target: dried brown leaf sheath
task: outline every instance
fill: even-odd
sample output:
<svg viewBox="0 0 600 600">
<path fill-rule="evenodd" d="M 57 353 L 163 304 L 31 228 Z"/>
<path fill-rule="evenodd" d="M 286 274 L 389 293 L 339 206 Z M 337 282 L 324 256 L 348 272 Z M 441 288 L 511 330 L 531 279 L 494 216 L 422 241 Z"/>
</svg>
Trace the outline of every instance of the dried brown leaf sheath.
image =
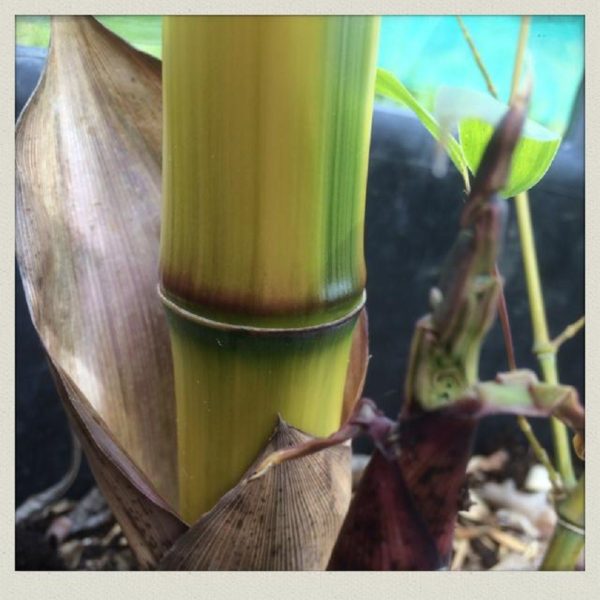
<svg viewBox="0 0 600 600">
<path fill-rule="evenodd" d="M 213 509 L 207 513 L 178 540 L 158 567 L 165 570 L 324 570 L 350 501 L 351 487 L 347 474 L 350 467 L 351 450 L 345 443 L 304 458 L 287 462 L 267 472 L 264 476 L 249 482 L 244 480 L 223 497 Z M 307 440 L 308 436 L 280 420 L 271 440 L 245 475 L 250 475 L 265 457 L 277 450 L 296 445 Z"/>
<path fill-rule="evenodd" d="M 54 18 L 53 35 L 45 74 L 16 128 L 17 216 L 17 253 L 32 319 L 49 356 L 70 417 L 84 447 L 95 476 L 127 534 L 142 567 L 152 567 L 186 526 L 169 510 L 176 501 L 174 403 L 169 339 L 163 310 L 156 293 L 161 179 L 161 83 L 159 62 L 132 49 L 90 18 Z"/>
<path fill-rule="evenodd" d="M 174 514 L 172 509 L 159 495 L 119 445 L 82 394 L 65 373 L 61 373 L 49 360 L 54 378 L 72 426 L 75 430 L 85 452 L 97 483 L 101 488 L 124 532 L 141 568 L 153 568 L 173 544 L 189 527 Z"/>
<path fill-rule="evenodd" d="M 53 35 L 44 77 L 16 127 L 17 252 L 28 304 L 37 330 L 54 364 L 76 384 L 124 449 L 170 503 L 175 504 L 175 423 L 169 338 L 163 310 L 156 293 L 161 183 L 161 92 L 160 62 L 129 47 L 91 18 L 63 17 L 53 19 Z"/>
</svg>

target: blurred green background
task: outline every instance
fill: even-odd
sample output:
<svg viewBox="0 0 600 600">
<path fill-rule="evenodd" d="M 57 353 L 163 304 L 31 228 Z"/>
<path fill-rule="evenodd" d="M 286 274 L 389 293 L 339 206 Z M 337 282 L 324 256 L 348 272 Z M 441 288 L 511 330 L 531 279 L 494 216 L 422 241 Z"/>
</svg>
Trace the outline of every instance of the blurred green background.
<svg viewBox="0 0 600 600">
<path fill-rule="evenodd" d="M 463 37 L 456 19 L 452 16 L 384 16 L 382 20 L 378 65 L 394 73 L 428 109 L 432 109 L 436 91 L 442 84 L 486 91 L 485 85 Z M 530 117 L 562 135 L 568 124 L 572 106 L 584 74 L 584 16 L 556 16 L 533 16 L 529 39 L 529 63 L 534 76 L 534 88 Z M 518 16 L 469 16 L 463 18 L 495 83 L 501 98 L 508 99 L 520 20 Z M 157 57 L 161 56 L 161 16 L 99 16 L 98 20 L 139 49 Z M 21 16 L 16 19 L 16 44 L 45 47 L 49 40 L 49 17 Z"/>
</svg>

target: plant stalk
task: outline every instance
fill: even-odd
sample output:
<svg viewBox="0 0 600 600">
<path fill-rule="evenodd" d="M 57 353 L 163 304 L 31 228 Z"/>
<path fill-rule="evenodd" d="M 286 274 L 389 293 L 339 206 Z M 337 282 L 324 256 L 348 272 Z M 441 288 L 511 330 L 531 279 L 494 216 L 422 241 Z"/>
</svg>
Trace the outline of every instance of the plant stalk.
<svg viewBox="0 0 600 600">
<path fill-rule="evenodd" d="M 467 43 L 468 44 L 474 59 L 485 81 L 487 89 L 493 97 L 497 98 L 498 94 L 495 86 L 485 66 L 477 48 L 461 16 L 457 16 L 456 18 L 464 38 Z"/>
<path fill-rule="evenodd" d="M 526 282 L 528 292 L 534 342 L 533 349 L 541 368 L 543 378 L 545 382 L 554 385 L 558 384 L 556 350 L 550 341 L 540 277 L 528 196 L 528 192 L 522 192 L 514 198 L 516 210 Z M 570 445 L 565 425 L 552 416 L 551 423 L 557 467 L 565 485 L 570 488 L 575 484 Z M 530 22 L 530 17 L 522 17 L 511 87 L 511 101 L 517 93 L 523 67 Z"/>
<path fill-rule="evenodd" d="M 585 321 L 585 317 L 583 316 L 575 322 L 567 326 L 557 337 L 552 340 L 552 343 L 557 352 L 564 342 L 574 337 L 584 326 Z"/>
<path fill-rule="evenodd" d="M 379 20 L 368 17 L 226 17 L 169 17 L 164 20 L 163 67 L 164 112 L 163 223 L 161 234 L 161 295 L 167 308 L 173 351 L 178 422 L 180 511 L 185 519 L 192 522 L 234 486 L 268 440 L 279 413 L 288 423 L 313 435 L 326 436 L 339 427 L 352 336 L 358 313 L 364 302 L 365 267 L 363 253 L 364 209 Z"/>
<path fill-rule="evenodd" d="M 558 505 L 557 509 L 559 520 L 541 566 L 540 570 L 550 571 L 567 570 L 573 570 L 584 546 L 585 540 L 584 530 L 585 526 L 584 518 L 585 508 L 585 488 L 584 475 L 582 475 L 576 485 L 565 499 Z"/>
<path fill-rule="evenodd" d="M 556 349 L 550 339 L 549 335 L 541 286 L 528 198 L 526 193 L 516 195 L 515 199 L 522 254 L 528 294 L 534 341 L 533 350 L 538 360 L 544 381 L 550 384 L 558 384 L 558 379 Z M 568 487 L 572 487 L 576 483 L 572 464 L 570 443 L 567 430 L 563 423 L 551 416 L 551 423 L 557 467 L 564 483 Z"/>
</svg>

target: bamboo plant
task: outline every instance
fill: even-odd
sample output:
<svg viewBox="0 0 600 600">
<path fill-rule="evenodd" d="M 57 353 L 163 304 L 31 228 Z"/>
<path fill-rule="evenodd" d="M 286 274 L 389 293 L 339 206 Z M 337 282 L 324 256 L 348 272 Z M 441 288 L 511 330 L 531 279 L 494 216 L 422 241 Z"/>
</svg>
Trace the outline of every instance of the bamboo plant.
<svg viewBox="0 0 600 600">
<path fill-rule="evenodd" d="M 161 239 L 161 293 L 169 318 L 174 364 L 177 417 L 180 512 L 187 521 L 195 520 L 237 482 L 268 439 L 278 413 L 291 424 L 313 435 L 326 436 L 339 427 L 352 332 L 364 300 L 365 269 L 363 254 L 364 211 L 378 28 L 377 18 L 333 17 L 165 17 L 163 27 L 163 96 L 164 100 L 163 203 Z"/>
<path fill-rule="evenodd" d="M 560 145 L 560 137 L 532 122 L 528 122 L 516 147 L 513 165 L 501 192 L 504 197 L 514 196 L 531 316 L 534 341 L 533 350 L 538 359 L 542 376 L 548 386 L 558 386 L 557 353 L 561 344 L 580 330 L 584 322 L 584 317 L 568 327 L 554 340 L 550 340 L 539 272 L 527 190 L 537 183 L 548 169 Z M 490 119 L 498 118 L 506 106 L 480 94 L 452 89 L 438 95 L 437 118 L 429 113 L 391 73 L 379 70 L 377 78 L 377 92 L 384 97 L 408 106 L 436 139 L 445 146 L 448 155 L 463 177 L 466 191 L 470 190 L 469 170 L 476 172 L 483 159 L 485 147 L 492 134 Z M 573 569 L 584 542 L 584 501 L 583 478 L 576 484 L 568 435 L 564 420 L 552 417 L 551 422 L 557 466 L 553 465 L 545 450 L 536 438 L 526 418 L 520 414 L 518 422 L 538 459 L 547 468 L 556 495 L 559 524 L 541 566 L 545 570 Z M 530 18 L 523 16 L 519 35 L 511 88 L 511 100 L 515 100 L 522 75 Z M 507 307 L 502 290 L 498 299 L 498 309 L 506 345 L 508 365 L 511 370 L 517 369 L 512 342 Z M 498 98 L 496 88 L 462 19 L 457 16 L 461 30 L 493 98 Z M 573 439 L 573 449 L 580 458 L 584 457 L 584 431 L 578 431 Z M 451 124 L 458 125 L 459 141 L 447 133 L 447 128 Z M 573 430 L 573 422 L 566 422 Z M 501 276 L 496 265 L 496 276 Z"/>
<path fill-rule="evenodd" d="M 299 569 L 324 569 L 350 499 L 350 451 L 348 447 L 280 472 L 252 487 L 237 483 L 261 452 L 336 429 L 360 393 L 367 363 L 362 236 L 377 22 L 370 18 L 243 19 L 174 19 L 165 25 L 165 85 L 164 186 L 161 172 L 163 99 L 160 62 L 137 51 L 90 18 L 53 18 L 49 57 L 42 79 L 17 124 L 17 253 L 28 304 L 66 409 L 97 480 L 143 568 L 164 568 Z M 216 538 L 221 553 L 198 557 L 197 532 L 205 545 Z M 161 191 L 165 192 L 159 295 L 157 291 Z M 225 525 L 234 525 L 224 545 L 221 536 Z M 178 44 L 183 38 L 196 52 Z M 243 520 L 234 516 L 244 506 Z"/>
<path fill-rule="evenodd" d="M 527 98 L 517 97 L 488 144 L 493 126 L 473 128 L 482 143 L 475 168 L 458 142 L 447 141 L 450 156 L 462 172 L 469 194 L 456 243 L 440 283 L 431 294 L 431 313 L 416 325 L 406 386 L 406 404 L 397 421 L 386 419 L 368 400 L 358 401 L 367 363 L 362 234 L 377 21 L 370 18 L 179 17 L 165 20 L 163 83 L 158 62 L 134 50 L 89 18 L 55 19 L 48 64 L 42 80 L 17 126 L 17 251 L 27 299 L 68 414 L 99 483 L 143 567 L 166 569 L 301 569 L 330 568 L 438 569 L 447 565 L 466 462 L 478 418 L 496 412 L 558 416 L 583 436 L 583 412 L 571 387 L 539 383 L 531 372 L 510 372 L 489 383 L 477 381 L 479 349 L 501 299 L 499 274 L 494 268 L 500 235 L 501 189 L 513 189 L 519 154 Z M 350 500 L 349 447 L 341 443 L 366 430 L 377 447 L 338 536 Z M 582 527 L 583 479 L 560 506 L 562 523 L 547 559 L 555 564 L 565 539 L 574 557 L 573 527 Z M 397 82 L 386 78 L 387 91 L 408 98 L 432 134 L 443 141 L 444 131 Z M 468 169 L 477 173 L 471 189 Z"/>
</svg>

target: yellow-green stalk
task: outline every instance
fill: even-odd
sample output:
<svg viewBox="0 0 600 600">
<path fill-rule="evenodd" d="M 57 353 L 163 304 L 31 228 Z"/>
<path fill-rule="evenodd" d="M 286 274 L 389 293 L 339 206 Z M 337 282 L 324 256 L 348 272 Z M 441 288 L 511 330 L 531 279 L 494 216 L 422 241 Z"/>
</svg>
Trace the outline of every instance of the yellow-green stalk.
<svg viewBox="0 0 600 600">
<path fill-rule="evenodd" d="M 585 480 L 583 474 L 575 486 L 564 500 L 557 505 L 558 521 L 557 525 L 543 560 L 540 570 L 552 571 L 561 570 L 574 570 L 585 543 L 585 522 L 584 518 L 585 508 Z"/>
<path fill-rule="evenodd" d="M 556 355 L 556 350 L 550 340 L 540 279 L 529 205 L 528 192 L 522 192 L 514 198 L 519 229 L 526 282 L 528 293 L 534 340 L 533 350 L 537 357 L 541 368 L 544 381 L 550 384 L 558 384 L 558 377 Z M 569 441 L 565 425 L 551 416 L 551 422 L 558 470 L 561 475 L 566 486 L 571 487 L 575 484 L 575 479 L 572 462 Z M 516 94 L 521 75 L 528 36 L 530 23 L 530 17 L 522 17 L 517 51 L 511 86 L 511 99 Z"/>
<path fill-rule="evenodd" d="M 378 29 L 378 19 L 367 17 L 166 17 L 163 26 L 163 96 L 164 100 L 163 219 L 161 234 L 161 288 L 171 327 L 178 415 L 180 512 L 190 522 L 212 506 L 237 481 L 265 443 L 279 413 L 290 423 L 315 435 L 327 435 L 339 426 L 344 384 L 355 317 L 364 300 L 365 271 L 363 253 L 364 208 Z"/>
</svg>

